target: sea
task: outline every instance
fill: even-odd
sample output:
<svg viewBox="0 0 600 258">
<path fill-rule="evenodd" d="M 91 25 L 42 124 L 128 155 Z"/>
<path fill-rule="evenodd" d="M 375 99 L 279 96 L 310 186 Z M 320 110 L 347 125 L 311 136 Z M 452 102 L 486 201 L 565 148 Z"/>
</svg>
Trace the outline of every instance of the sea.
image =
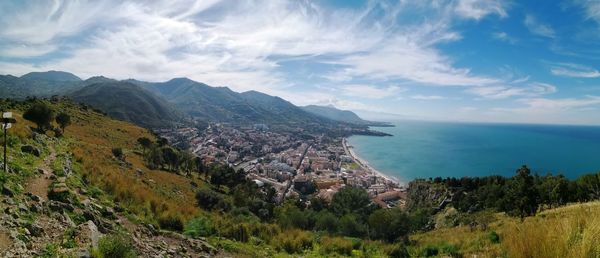
<svg viewBox="0 0 600 258">
<path fill-rule="evenodd" d="M 404 183 L 419 178 L 482 176 L 494 175 L 513 176 L 516 170 L 523 165 L 527 165 L 533 173 L 544 175 L 548 173 L 562 174 L 573 180 L 583 174 L 600 172 L 600 126 L 545 125 L 434 122 L 426 121 L 399 121 L 393 123 L 396 127 L 372 127 L 371 129 L 388 133 L 394 135 L 390 137 L 380 137 L 356 135 L 349 138 L 348 143 L 353 147 L 355 154 L 375 169 Z"/>
</svg>

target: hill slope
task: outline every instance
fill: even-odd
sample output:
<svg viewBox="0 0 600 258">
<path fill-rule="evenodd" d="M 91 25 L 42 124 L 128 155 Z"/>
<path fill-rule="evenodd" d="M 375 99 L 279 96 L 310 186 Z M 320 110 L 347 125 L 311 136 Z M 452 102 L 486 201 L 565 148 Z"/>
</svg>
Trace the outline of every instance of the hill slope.
<svg viewBox="0 0 600 258">
<path fill-rule="evenodd" d="M 163 127 L 181 119 L 181 114 L 165 101 L 152 93 L 138 86 L 131 83 L 114 81 L 108 82 L 94 83 L 74 92 L 70 95 L 75 101 L 87 104 L 101 110 L 114 118 L 125 121 L 129 121 L 145 127 Z"/>
<path fill-rule="evenodd" d="M 147 88 L 163 97 L 191 116 L 204 120 L 211 121 L 245 123 L 264 123 L 329 122 L 328 119 L 318 117 L 302 110 L 294 105 L 280 98 L 253 91 L 241 93 L 235 92 L 226 87 L 214 87 L 185 78 L 177 78 L 166 82 L 158 83 L 136 82 L 137 84 Z"/>
<path fill-rule="evenodd" d="M 147 130 L 126 122 L 115 120 L 86 108 L 64 101 L 49 104 L 54 111 L 69 113 L 73 123 L 67 127 L 63 136 L 58 138 L 54 137 L 52 131 L 47 134 L 32 133 L 33 124 L 20 116 L 30 103 L 0 101 L 1 106 L 10 106 L 18 123 L 11 129 L 8 161 L 10 170 L 17 173 L 0 173 L 0 204 L 3 214 L 0 219 L 0 257 L 91 257 L 116 257 L 125 257 L 108 253 L 106 242 L 118 245 L 118 252 L 134 251 L 141 257 L 154 257 L 163 256 L 175 246 L 177 252 L 184 250 L 186 254 L 169 255 L 180 257 L 197 257 L 214 256 L 217 250 L 204 240 L 189 238 L 179 233 L 158 230 L 161 218 L 173 214 L 186 221 L 200 214 L 201 210 L 194 205 L 195 187 L 204 185 L 202 181 L 184 177 L 176 174 L 147 168 L 141 156 L 135 153 L 142 151 L 136 141 L 140 137 L 155 139 Z M 121 148 L 126 156 L 123 160 L 116 159 L 111 152 L 111 148 Z M 29 146 L 39 151 L 36 156 L 21 151 L 21 146 Z"/>
<path fill-rule="evenodd" d="M 82 80 L 78 77 L 70 73 L 57 71 L 50 71 L 46 72 L 31 72 L 20 77 L 16 77 L 11 75 L 0 75 L 0 97 L 5 98 L 23 99 L 29 96 L 44 97 L 55 95 L 64 95 L 82 87 Z"/>
<path fill-rule="evenodd" d="M 45 72 L 31 72 L 20 77 L 21 79 L 33 81 L 31 80 L 42 80 L 46 81 L 65 82 L 78 82 L 82 79 L 78 77 L 71 73 L 59 71 L 49 71 Z"/>
<path fill-rule="evenodd" d="M 333 120 L 338 121 L 350 123 L 364 124 L 368 124 L 369 122 L 360 118 L 360 117 L 351 111 L 347 110 L 341 110 L 336 108 L 332 106 L 327 106 L 309 105 L 301 107 L 301 108 L 306 111 L 314 114 L 320 116 Z"/>
</svg>

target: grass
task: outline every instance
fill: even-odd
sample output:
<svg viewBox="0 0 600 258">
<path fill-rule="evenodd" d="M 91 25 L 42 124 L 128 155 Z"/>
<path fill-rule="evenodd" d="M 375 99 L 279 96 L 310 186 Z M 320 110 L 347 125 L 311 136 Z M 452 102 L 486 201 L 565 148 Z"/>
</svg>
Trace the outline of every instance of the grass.
<svg viewBox="0 0 600 258">
<path fill-rule="evenodd" d="M 528 218 L 521 223 L 515 222 L 508 224 L 502 238 L 502 247 L 510 257 L 527 257 L 531 258 L 542 257 L 600 257 L 600 215 L 600 202 L 571 205 L 543 212 L 534 217 Z"/>
<path fill-rule="evenodd" d="M 461 226 L 439 229 L 427 232 L 414 234 L 410 237 L 414 244 L 408 248 L 411 256 L 422 256 L 426 253 L 436 252 L 443 256 L 452 255 L 449 253 L 457 253 L 466 257 L 476 256 L 481 257 L 511 257 L 521 258 L 554 257 L 600 257 L 600 215 L 600 201 L 586 203 L 575 204 L 544 211 L 532 217 L 528 217 L 524 221 L 498 213 L 485 230 L 476 229 L 472 231 L 469 226 Z"/>
</svg>

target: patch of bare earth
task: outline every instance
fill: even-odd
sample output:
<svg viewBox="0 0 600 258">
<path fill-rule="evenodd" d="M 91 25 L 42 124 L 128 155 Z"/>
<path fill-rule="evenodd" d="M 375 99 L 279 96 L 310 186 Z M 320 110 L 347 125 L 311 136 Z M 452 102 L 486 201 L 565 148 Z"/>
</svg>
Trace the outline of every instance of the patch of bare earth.
<svg viewBox="0 0 600 258">
<path fill-rule="evenodd" d="M 50 164 L 52 164 L 56 158 L 56 152 L 52 149 L 50 149 L 51 153 L 45 158 L 42 166 L 40 167 L 38 175 L 34 178 L 30 180 L 26 186 L 25 191 L 41 197 L 44 201 L 48 201 L 48 189 L 52 182 L 50 178 L 50 170 L 51 172 Z"/>
<path fill-rule="evenodd" d="M 0 231 L 0 252 L 6 251 L 7 250 L 11 247 L 13 243 L 10 237 L 6 232 L 2 231 Z"/>
</svg>

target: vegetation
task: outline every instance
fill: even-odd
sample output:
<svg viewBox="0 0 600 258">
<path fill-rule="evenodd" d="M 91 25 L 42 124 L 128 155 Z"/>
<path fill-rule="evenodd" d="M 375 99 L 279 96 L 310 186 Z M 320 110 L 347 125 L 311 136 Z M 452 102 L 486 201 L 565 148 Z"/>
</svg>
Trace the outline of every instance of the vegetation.
<svg viewBox="0 0 600 258">
<path fill-rule="evenodd" d="M 108 235 L 100 239 L 98 244 L 98 248 L 92 251 L 92 258 L 126 258 L 137 257 L 134 249 L 129 239 L 122 235 L 116 234 Z"/>
<path fill-rule="evenodd" d="M 47 129 L 51 129 L 51 123 L 54 118 L 54 110 L 47 104 L 43 102 L 36 102 L 23 113 L 23 118 L 33 122 L 37 125 L 38 131 L 44 133 Z"/>
<path fill-rule="evenodd" d="M 177 149 L 143 129 L 127 123 L 110 119 L 102 114 L 65 100 L 55 101 L 29 99 L 23 102 L 0 101 L 0 105 L 14 111 L 17 118 L 39 102 L 54 110 L 68 114 L 72 121 L 67 135 L 52 144 L 64 151 L 57 159 L 73 158 L 73 171 L 82 177 L 81 182 L 66 182 L 86 189 L 90 195 L 123 208 L 133 221 L 151 225 L 162 230 L 177 231 L 194 238 L 207 238 L 213 245 L 237 255 L 253 257 L 282 257 L 289 256 L 322 257 L 351 256 L 358 257 L 459 256 L 472 254 L 515 257 L 598 257 L 598 220 L 592 215 L 600 212 L 598 203 L 563 206 L 573 202 L 586 202 L 599 199 L 600 174 L 590 174 L 571 181 L 561 176 L 537 176 L 522 166 L 512 178 L 495 177 L 417 180 L 411 184 L 411 201 L 406 208 L 381 209 L 374 205 L 365 191 L 359 188 L 347 187 L 336 193 L 330 203 L 318 198 L 306 200 L 292 199 L 277 205 L 274 189 L 268 186 L 258 187 L 253 181 L 246 179 L 244 171 L 216 164 L 205 164 L 185 151 Z M 92 253 L 96 257 L 129 257 L 135 254 L 128 239 L 120 235 L 108 235 Z M 16 189 L 17 175 L 26 176 L 41 162 L 30 155 L 10 156 L 11 168 L 19 173 L 1 174 L 0 183 Z M 11 154 L 25 142 L 35 145 L 47 156 L 46 142 L 36 143 L 27 128 L 34 124 L 26 121 L 16 124 L 8 139 Z M 437 199 L 429 202 L 413 197 L 424 193 L 436 193 L 431 195 L 453 200 L 443 205 Z M 61 246 L 48 245 L 43 255 L 53 256 Z M 57 120 L 51 120 L 46 128 L 60 126 Z"/>
<path fill-rule="evenodd" d="M 63 132 L 67 126 L 71 124 L 71 119 L 70 115 L 64 112 L 62 112 L 58 114 L 55 119 L 58 124 Z"/>
</svg>

